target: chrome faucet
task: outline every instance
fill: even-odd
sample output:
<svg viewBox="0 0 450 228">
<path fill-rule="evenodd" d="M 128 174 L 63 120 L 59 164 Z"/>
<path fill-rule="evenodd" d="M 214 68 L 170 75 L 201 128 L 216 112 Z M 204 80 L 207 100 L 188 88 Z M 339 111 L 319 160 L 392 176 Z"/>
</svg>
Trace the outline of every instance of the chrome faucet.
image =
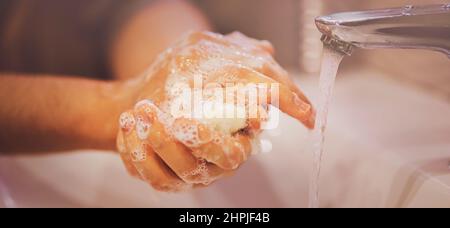
<svg viewBox="0 0 450 228">
<path fill-rule="evenodd" d="M 412 6 L 411 5 L 399 8 L 394 8 L 377 10 L 346 12 L 317 17 L 315 21 L 317 27 L 323 35 L 322 40 L 324 44 L 329 46 L 348 55 L 352 53 L 353 47 L 366 48 L 395 48 L 418 49 L 425 49 L 437 51 L 444 53 L 450 58 L 450 4 L 440 4 L 438 5 Z"/>
</svg>

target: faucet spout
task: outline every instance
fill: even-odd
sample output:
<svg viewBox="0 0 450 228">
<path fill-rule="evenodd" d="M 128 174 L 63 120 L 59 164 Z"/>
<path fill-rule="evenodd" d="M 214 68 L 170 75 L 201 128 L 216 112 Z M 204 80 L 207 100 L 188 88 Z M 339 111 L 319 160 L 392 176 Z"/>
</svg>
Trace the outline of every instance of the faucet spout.
<svg viewBox="0 0 450 228">
<path fill-rule="evenodd" d="M 362 48 L 395 48 L 418 49 L 425 49 L 437 51 L 444 53 L 450 58 L 450 4 L 441 4 L 437 5 L 413 6 L 408 6 L 397 8 L 364 11 L 346 12 L 317 17 L 315 21 L 317 27 L 325 36 L 324 40 L 336 42 Z"/>
</svg>

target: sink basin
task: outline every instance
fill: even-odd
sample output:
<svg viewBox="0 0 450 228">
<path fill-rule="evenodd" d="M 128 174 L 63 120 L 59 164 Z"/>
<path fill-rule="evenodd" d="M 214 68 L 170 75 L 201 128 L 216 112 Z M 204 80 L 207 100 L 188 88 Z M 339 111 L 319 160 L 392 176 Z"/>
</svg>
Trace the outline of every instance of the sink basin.
<svg viewBox="0 0 450 228">
<path fill-rule="evenodd" d="M 446 102 L 435 98 L 422 91 L 402 85 L 399 81 L 392 80 L 375 71 L 349 72 L 337 82 L 330 111 L 320 183 L 320 207 L 450 207 L 450 120 L 450 105 Z M 266 131 L 261 138 L 271 145 L 271 150 L 255 155 L 239 169 L 234 176 L 223 179 L 206 188 L 180 193 L 166 193 L 156 192 L 146 184 L 128 176 L 118 156 L 112 152 L 80 151 L 40 157 L 0 157 L 0 206 L 7 207 L 307 207 L 309 176 L 312 164 L 310 133 L 292 119 L 282 114 L 278 129 Z M 315 97 L 316 78 L 302 77 L 301 86 L 310 96 Z"/>
</svg>

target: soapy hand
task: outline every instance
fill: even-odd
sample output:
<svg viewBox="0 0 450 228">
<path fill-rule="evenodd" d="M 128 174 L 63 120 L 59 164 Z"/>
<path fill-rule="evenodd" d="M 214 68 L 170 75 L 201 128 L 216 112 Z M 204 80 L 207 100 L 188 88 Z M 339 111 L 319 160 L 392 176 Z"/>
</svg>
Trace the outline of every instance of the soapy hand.
<svg viewBox="0 0 450 228">
<path fill-rule="evenodd" d="M 151 184 L 155 189 L 163 191 L 177 191 L 193 186 L 205 186 L 223 176 L 229 175 L 250 156 L 252 149 L 251 141 L 261 132 L 261 124 L 266 120 L 269 105 L 277 105 L 280 110 L 302 122 L 307 128 L 312 128 L 314 123 L 314 111 L 309 101 L 290 79 L 287 73 L 272 59 L 273 47 L 266 41 L 254 40 L 236 32 L 225 36 L 208 32 L 193 32 L 159 56 L 142 76 L 127 82 L 130 93 L 134 93 L 135 106 L 120 116 L 120 128 L 117 138 L 117 147 L 129 173 Z M 237 102 L 239 91 L 249 91 L 249 85 L 269 85 L 259 89 L 267 95 L 262 100 L 259 92 L 257 95 L 255 115 L 249 115 L 248 109 L 252 99 L 246 98 L 241 102 Z M 244 116 L 217 116 L 210 113 L 195 114 L 199 105 L 203 111 L 207 107 L 213 107 L 208 110 L 224 112 L 231 110 L 235 113 L 243 109 Z M 227 93 L 234 99 L 228 100 L 219 105 L 216 101 L 223 101 Z M 197 103 L 193 98 L 200 88 L 201 92 Z M 193 105 L 178 105 L 190 100 L 194 100 Z M 236 88 L 231 94 L 226 90 L 219 90 L 230 87 Z M 273 93 L 270 86 L 276 84 L 277 94 Z"/>
</svg>

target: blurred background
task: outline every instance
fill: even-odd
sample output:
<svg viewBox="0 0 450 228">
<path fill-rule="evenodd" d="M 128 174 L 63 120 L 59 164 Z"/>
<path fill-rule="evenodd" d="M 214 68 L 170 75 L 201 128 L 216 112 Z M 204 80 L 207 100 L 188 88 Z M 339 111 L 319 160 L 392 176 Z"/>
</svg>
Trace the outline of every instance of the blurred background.
<svg viewBox="0 0 450 228">
<path fill-rule="evenodd" d="M 353 55 L 344 59 L 339 72 L 330 116 L 321 183 L 321 207 L 450 207 L 450 86 L 450 60 L 440 53 L 418 50 L 378 50 L 356 50 Z M 175 195 L 156 192 L 144 184 L 127 176 L 119 159 L 115 155 L 98 152 L 85 152 L 39 157 L 0 158 L 0 196 L 3 200 L 0 206 L 40 206 L 87 207 L 91 206 L 198 207 L 303 207 L 307 205 L 308 185 L 311 160 L 309 133 L 289 118 L 283 117 L 279 128 L 267 132 L 261 137 L 271 144 L 270 152 L 257 155 L 242 167 L 234 176 L 205 189 Z M 110 79 L 109 73 L 104 62 L 99 62 L 95 56 L 104 55 L 82 41 L 105 33 L 100 30 L 111 29 L 105 20 L 113 12 L 120 12 L 129 6 L 131 1 L 122 1 L 111 8 L 108 0 L 85 1 L 93 10 L 81 15 L 74 12 L 55 14 L 51 8 L 73 8 L 71 1 L 50 0 L 42 1 L 1 0 L 0 15 L 7 15 L 12 24 L 0 19 L 1 44 L 0 71 L 59 73 L 82 75 L 99 75 L 99 78 Z M 239 31 L 253 38 L 268 40 L 274 45 L 277 59 L 291 74 L 299 85 L 313 100 L 317 95 L 317 85 L 322 46 L 319 33 L 314 24 L 314 17 L 335 12 L 450 2 L 433 0 L 321 0 L 192 0 L 191 2 L 206 14 L 215 31 L 222 33 Z M 74 24 L 84 23 L 96 25 L 85 31 L 77 31 L 64 26 L 65 23 Z M 23 25 L 24 18 L 31 16 L 36 19 L 35 23 Z M 96 47 L 104 47 L 107 38 L 99 37 Z M 63 40 L 58 44 L 48 41 L 56 35 Z M 46 30 L 53 25 L 62 28 L 55 33 Z M 32 14 L 36 8 L 43 8 L 37 16 Z"/>
</svg>

